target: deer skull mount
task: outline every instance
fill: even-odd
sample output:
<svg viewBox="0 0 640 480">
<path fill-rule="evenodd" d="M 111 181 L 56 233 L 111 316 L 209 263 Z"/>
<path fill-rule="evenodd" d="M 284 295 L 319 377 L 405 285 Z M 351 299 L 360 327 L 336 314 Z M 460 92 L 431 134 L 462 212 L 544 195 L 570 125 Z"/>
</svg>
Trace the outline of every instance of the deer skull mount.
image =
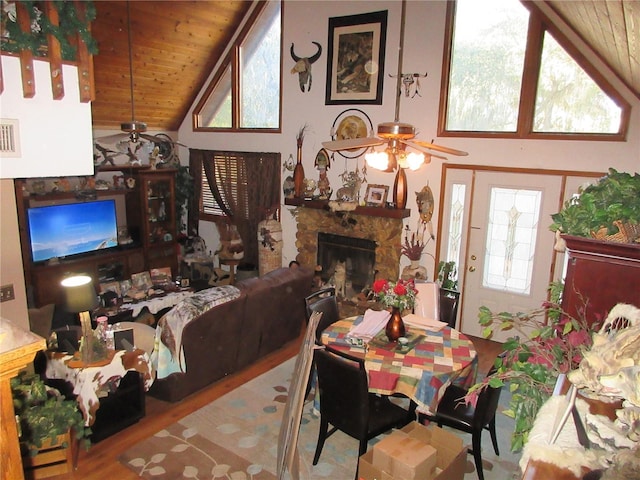
<svg viewBox="0 0 640 480">
<path fill-rule="evenodd" d="M 291 74 L 299 73 L 299 83 L 301 91 L 305 93 L 305 86 L 307 86 L 306 90 L 310 91 L 312 82 L 311 65 L 320 58 L 322 51 L 321 45 L 317 42 L 313 41 L 312 43 L 316 45 L 318 49 L 317 53 L 310 57 L 304 58 L 298 57 L 294 52 L 294 44 L 291 45 L 290 52 L 293 59 L 296 63 L 292 69 Z"/>
</svg>

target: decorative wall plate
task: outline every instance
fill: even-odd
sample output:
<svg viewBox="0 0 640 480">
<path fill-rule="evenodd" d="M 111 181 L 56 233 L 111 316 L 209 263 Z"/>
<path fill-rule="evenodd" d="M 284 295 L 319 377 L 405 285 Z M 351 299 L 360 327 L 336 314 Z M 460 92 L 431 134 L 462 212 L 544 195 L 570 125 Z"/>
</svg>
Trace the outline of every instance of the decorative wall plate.
<svg viewBox="0 0 640 480">
<path fill-rule="evenodd" d="M 359 109 L 347 109 L 338 115 L 334 121 L 331 131 L 332 140 L 343 140 L 361 138 L 365 138 L 373 134 L 373 125 L 368 115 L 363 111 Z M 366 148 L 356 148 L 352 149 L 338 151 L 337 153 L 346 158 L 356 158 L 365 153 Z"/>
</svg>

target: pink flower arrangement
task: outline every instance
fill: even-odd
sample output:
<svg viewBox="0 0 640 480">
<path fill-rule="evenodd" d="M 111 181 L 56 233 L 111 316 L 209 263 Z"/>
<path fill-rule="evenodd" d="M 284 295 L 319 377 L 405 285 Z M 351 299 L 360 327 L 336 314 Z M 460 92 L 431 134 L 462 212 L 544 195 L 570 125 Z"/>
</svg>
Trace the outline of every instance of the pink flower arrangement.
<svg viewBox="0 0 640 480">
<path fill-rule="evenodd" d="M 400 279 L 396 282 L 390 282 L 385 279 L 379 279 L 374 282 L 372 288 L 373 292 L 378 300 L 384 305 L 388 307 L 395 307 L 401 310 L 410 310 L 414 307 L 417 291 L 415 287 L 413 279 L 406 281 Z"/>
</svg>

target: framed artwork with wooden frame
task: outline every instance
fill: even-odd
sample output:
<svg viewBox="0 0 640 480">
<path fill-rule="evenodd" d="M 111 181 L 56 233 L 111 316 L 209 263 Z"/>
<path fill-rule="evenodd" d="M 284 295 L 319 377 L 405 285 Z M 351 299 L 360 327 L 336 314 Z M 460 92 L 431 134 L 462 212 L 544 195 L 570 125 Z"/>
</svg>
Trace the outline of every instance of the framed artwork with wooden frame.
<svg viewBox="0 0 640 480">
<path fill-rule="evenodd" d="M 365 14 L 329 18 L 326 95 L 325 100 L 325 105 L 346 104 L 382 104 L 387 18 L 388 11 L 384 10 Z"/>
<path fill-rule="evenodd" d="M 384 207 L 386 203 L 389 187 L 385 185 L 368 184 L 365 197 L 366 205 L 373 207 Z"/>
</svg>

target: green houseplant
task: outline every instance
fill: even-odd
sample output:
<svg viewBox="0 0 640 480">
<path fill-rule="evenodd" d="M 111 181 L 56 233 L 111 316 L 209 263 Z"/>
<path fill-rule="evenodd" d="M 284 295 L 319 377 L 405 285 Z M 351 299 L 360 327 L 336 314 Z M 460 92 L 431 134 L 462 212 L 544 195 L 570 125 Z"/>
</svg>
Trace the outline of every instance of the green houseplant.
<svg viewBox="0 0 640 480">
<path fill-rule="evenodd" d="M 494 312 L 484 306 L 480 308 L 479 323 L 484 326 L 483 334 L 484 338 L 490 338 L 494 330 L 514 331 L 514 335 L 504 343 L 504 354 L 496 359 L 497 371 L 470 388 L 466 400 L 473 402 L 482 389 L 488 386 L 499 387 L 507 385 L 512 394 L 509 407 L 504 413 L 515 420 L 514 430 L 511 438 L 511 451 L 520 451 L 526 442 L 536 416 L 541 406 L 551 396 L 559 374 L 565 374 L 578 367 L 584 352 L 588 350 L 592 343 L 592 333 L 598 324 L 589 324 L 586 319 L 569 317 L 560 307 L 561 297 L 564 286 L 561 282 L 554 282 L 549 285 L 550 299 L 542 304 L 540 308 L 526 313 Z"/>
<path fill-rule="evenodd" d="M 53 445 L 60 437 L 73 430 L 76 437 L 87 449 L 91 443 L 88 437 L 92 431 L 84 425 L 84 419 L 75 400 L 67 400 L 56 390 L 45 385 L 38 375 L 22 372 L 16 377 L 11 379 L 11 384 L 14 409 L 19 420 L 19 427 L 20 441 L 23 448 L 23 453 L 32 456 L 37 455 L 39 450 L 48 439 Z"/>
<path fill-rule="evenodd" d="M 552 215 L 552 223 L 549 229 L 565 234 L 583 237 L 590 237 L 622 242 L 633 242 L 640 234 L 640 173 L 633 174 L 618 172 L 611 167 L 607 174 L 596 183 L 580 189 L 578 196 L 566 201 L 561 211 Z"/>
</svg>

